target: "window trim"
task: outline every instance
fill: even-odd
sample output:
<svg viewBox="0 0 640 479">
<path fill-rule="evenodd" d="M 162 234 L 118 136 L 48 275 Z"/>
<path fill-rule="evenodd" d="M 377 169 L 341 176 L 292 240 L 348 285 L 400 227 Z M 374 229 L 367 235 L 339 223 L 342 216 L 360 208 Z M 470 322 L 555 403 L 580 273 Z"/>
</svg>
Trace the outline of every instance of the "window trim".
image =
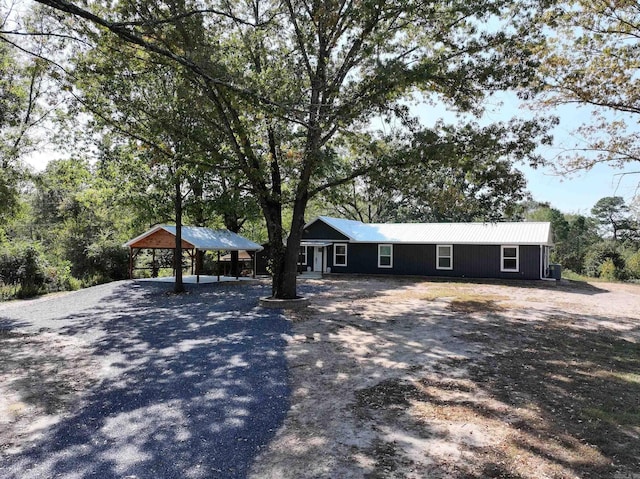
<svg viewBox="0 0 640 479">
<path fill-rule="evenodd" d="M 378 268 L 392 269 L 393 267 L 393 244 L 378 244 Z M 381 258 L 384 257 L 389 257 L 390 261 L 390 265 L 382 265 L 381 262 Z M 381 248 L 384 247 L 389 247 L 390 251 L 389 255 L 382 255 L 381 252 Z"/>
<path fill-rule="evenodd" d="M 452 244 L 436 244 L 436 270 L 453 270 L 453 266 L 454 256 L 453 251 L 454 249 Z M 450 267 L 440 267 L 440 258 L 450 258 Z M 446 247 L 450 248 L 450 254 L 441 256 L 439 248 L 441 247 Z"/>
<path fill-rule="evenodd" d="M 333 247 L 333 266 L 341 267 L 345 267 L 347 266 L 348 250 L 347 243 L 335 243 Z M 340 255 L 337 254 L 337 246 L 344 246 L 345 250 L 344 255 L 340 254 Z M 337 263 L 337 256 L 345 256 L 344 257 L 344 263 Z"/>
<path fill-rule="evenodd" d="M 500 272 L 519 272 L 519 245 L 501 245 L 501 259 L 500 268 L 501 266 Z M 511 268 L 505 268 L 504 260 L 507 259 L 515 259 L 516 263 L 515 269 Z M 510 256 L 505 258 L 504 253 L 506 248 L 515 248 L 515 258 Z"/>
<path fill-rule="evenodd" d="M 301 244 L 300 249 L 304 249 L 304 253 L 303 254 L 300 250 L 299 252 L 298 259 L 298 264 L 301 265 L 305 265 L 305 267 L 308 263 L 308 247 L 306 246 L 302 246 Z M 300 259 L 302 256 L 304 259 L 302 262 Z"/>
</svg>

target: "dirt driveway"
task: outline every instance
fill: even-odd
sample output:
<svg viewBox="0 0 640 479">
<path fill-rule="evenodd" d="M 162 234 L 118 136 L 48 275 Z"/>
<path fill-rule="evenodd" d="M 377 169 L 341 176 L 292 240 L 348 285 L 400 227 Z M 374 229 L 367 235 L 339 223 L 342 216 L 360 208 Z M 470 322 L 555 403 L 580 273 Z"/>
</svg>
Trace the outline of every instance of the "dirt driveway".
<svg viewBox="0 0 640 479">
<path fill-rule="evenodd" d="M 318 281 L 325 291 L 314 296 L 312 305 L 306 312 L 288 315 L 295 321 L 286 351 L 291 376 L 292 404 L 283 427 L 252 467 L 252 478 L 600 478 L 640 478 L 640 286 L 619 284 L 434 282 L 396 279 L 346 278 Z"/>
</svg>

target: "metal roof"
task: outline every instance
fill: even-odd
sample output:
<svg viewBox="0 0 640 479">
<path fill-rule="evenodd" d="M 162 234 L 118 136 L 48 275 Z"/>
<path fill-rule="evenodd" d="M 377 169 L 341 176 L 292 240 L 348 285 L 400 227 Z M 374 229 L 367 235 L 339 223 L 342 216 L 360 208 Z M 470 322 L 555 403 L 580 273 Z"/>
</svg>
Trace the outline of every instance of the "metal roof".
<svg viewBox="0 0 640 479">
<path fill-rule="evenodd" d="M 321 216 L 306 225 L 305 228 L 316 221 L 321 221 L 348 237 L 351 242 L 374 243 L 443 244 L 494 244 L 541 245 L 553 245 L 550 222 L 507 222 L 485 223 L 394 223 L 368 224 L 357 221 Z"/>
<path fill-rule="evenodd" d="M 216 230 L 204 227 L 182 226 L 181 231 L 182 240 L 187 242 L 194 246 L 195 249 L 203 250 L 250 251 L 261 251 L 264 247 L 226 229 L 222 229 Z M 177 227 L 169 225 L 158 225 L 126 243 L 125 246 L 129 246 L 154 233 L 162 229 L 175 236 Z"/>
</svg>

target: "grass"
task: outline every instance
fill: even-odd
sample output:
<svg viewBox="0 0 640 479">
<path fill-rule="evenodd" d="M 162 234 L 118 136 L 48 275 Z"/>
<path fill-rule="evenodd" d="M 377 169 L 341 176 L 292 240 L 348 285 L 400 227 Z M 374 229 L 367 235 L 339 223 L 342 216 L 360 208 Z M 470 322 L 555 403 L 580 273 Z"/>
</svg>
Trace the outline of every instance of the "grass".
<svg viewBox="0 0 640 479">
<path fill-rule="evenodd" d="M 567 269 L 562 271 L 562 279 L 568 280 L 570 281 L 586 283 L 587 282 L 624 282 L 611 279 L 605 279 L 596 277 L 592 277 L 580 274 Z"/>
</svg>

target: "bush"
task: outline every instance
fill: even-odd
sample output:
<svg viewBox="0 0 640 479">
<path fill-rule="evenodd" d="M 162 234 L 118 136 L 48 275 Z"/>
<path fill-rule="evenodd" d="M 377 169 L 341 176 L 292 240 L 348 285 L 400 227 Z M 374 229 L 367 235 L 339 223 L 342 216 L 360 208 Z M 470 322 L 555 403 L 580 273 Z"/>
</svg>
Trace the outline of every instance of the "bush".
<svg viewBox="0 0 640 479">
<path fill-rule="evenodd" d="M 81 282 L 71 275 L 71 263 L 68 261 L 64 261 L 57 265 L 50 267 L 47 272 L 47 289 L 49 292 L 56 291 L 73 291 L 81 288 Z"/>
<path fill-rule="evenodd" d="M 128 276 L 128 250 L 118 243 L 111 241 L 98 241 L 90 245 L 87 250 L 87 257 L 90 268 L 88 276 L 97 277 L 100 283 L 116 280 L 126 279 Z"/>
<path fill-rule="evenodd" d="M 17 273 L 20 281 L 20 288 L 17 294 L 18 298 L 26 298 L 35 296 L 41 292 L 47 279 L 46 271 L 47 263 L 37 250 L 32 246 L 28 246 L 22 254 L 20 266 Z"/>
<path fill-rule="evenodd" d="M 602 272 L 601 269 L 604 263 L 608 260 L 612 263 L 614 272 L 611 273 L 611 266 L 605 266 L 605 273 L 614 275 L 615 279 L 623 279 L 625 275 L 625 262 L 621 254 L 617 249 L 617 245 L 611 241 L 606 241 L 592 245 L 587 252 L 585 256 L 585 272 L 588 276 L 595 277 L 600 277 Z"/>
<path fill-rule="evenodd" d="M 618 279 L 618 270 L 615 265 L 612 259 L 608 258 L 599 266 L 599 277 L 604 280 L 611 281 Z"/>
<path fill-rule="evenodd" d="M 71 275 L 71 264 L 67 261 L 54 266 L 49 264 L 40 250 L 37 243 L 33 244 L 19 244 L 5 247 L 0 250 L 0 286 L 2 290 L 1 299 L 6 300 L 16 297 L 21 298 L 29 298 L 45 292 L 75 290 L 80 288 L 80 282 Z"/>
<path fill-rule="evenodd" d="M 637 251 L 626 259 L 625 264 L 627 274 L 630 278 L 635 279 L 640 279 L 640 251 Z"/>
</svg>

